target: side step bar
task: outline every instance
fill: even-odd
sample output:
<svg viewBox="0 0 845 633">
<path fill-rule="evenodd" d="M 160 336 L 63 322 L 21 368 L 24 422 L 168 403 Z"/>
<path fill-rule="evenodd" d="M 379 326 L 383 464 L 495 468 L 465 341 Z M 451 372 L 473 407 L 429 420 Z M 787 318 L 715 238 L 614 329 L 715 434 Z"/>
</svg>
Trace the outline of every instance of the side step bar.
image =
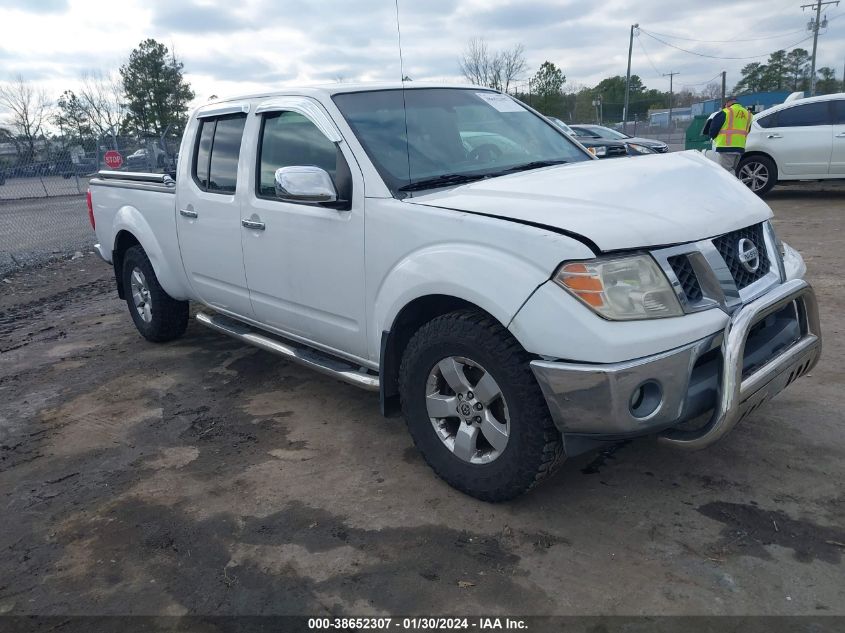
<svg viewBox="0 0 845 633">
<path fill-rule="evenodd" d="M 195 318 L 200 324 L 259 348 L 281 356 L 291 361 L 345 382 L 369 391 L 378 391 L 380 386 L 379 377 L 369 373 L 363 368 L 357 368 L 354 364 L 329 356 L 311 348 L 283 341 L 268 333 L 258 331 L 239 321 L 217 314 L 211 315 L 199 312 Z"/>
</svg>

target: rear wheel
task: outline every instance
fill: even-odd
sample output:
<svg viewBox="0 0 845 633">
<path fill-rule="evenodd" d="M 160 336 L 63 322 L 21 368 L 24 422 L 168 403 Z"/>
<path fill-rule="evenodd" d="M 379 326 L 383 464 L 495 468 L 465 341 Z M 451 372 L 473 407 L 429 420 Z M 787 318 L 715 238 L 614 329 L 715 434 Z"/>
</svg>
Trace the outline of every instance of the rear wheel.
<svg viewBox="0 0 845 633">
<path fill-rule="evenodd" d="M 737 177 L 752 191 L 758 195 L 763 195 L 772 189 L 777 182 L 777 168 L 774 162 L 769 158 L 765 156 L 751 156 L 741 160 L 737 168 Z"/>
<path fill-rule="evenodd" d="M 149 258 L 141 246 L 135 245 L 125 252 L 123 264 L 123 288 L 130 314 L 137 329 L 146 339 L 155 342 L 165 342 L 181 337 L 187 328 L 189 309 L 189 302 L 175 300 L 166 293 L 159 283 Z"/>
<path fill-rule="evenodd" d="M 505 328 L 488 316 L 478 311 L 462 310 L 439 317 L 425 325 L 413 336 L 404 354 L 400 370 L 400 391 L 404 415 L 414 443 L 433 470 L 449 484 L 467 494 L 486 501 L 504 501 L 524 493 L 553 472 L 563 459 L 563 443 L 529 365 L 531 358 Z"/>
</svg>

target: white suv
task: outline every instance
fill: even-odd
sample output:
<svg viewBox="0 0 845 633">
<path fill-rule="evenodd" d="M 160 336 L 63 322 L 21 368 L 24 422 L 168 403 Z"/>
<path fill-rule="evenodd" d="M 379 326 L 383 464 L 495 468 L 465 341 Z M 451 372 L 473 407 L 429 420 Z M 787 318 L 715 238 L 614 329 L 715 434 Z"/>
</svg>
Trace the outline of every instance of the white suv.
<svg viewBox="0 0 845 633">
<path fill-rule="evenodd" d="M 845 93 L 840 93 L 796 100 L 770 108 L 754 118 L 747 142 L 746 151 L 737 169 L 737 174 L 741 181 L 757 194 L 763 195 L 780 181 L 845 179 Z"/>
</svg>

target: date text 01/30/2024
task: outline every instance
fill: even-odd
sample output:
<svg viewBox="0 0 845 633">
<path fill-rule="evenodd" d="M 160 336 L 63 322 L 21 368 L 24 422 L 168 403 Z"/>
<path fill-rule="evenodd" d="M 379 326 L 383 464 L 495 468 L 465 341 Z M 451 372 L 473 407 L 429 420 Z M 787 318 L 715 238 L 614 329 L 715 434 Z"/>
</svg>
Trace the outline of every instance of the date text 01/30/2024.
<svg viewBox="0 0 845 633">
<path fill-rule="evenodd" d="M 308 628 L 312 630 L 329 630 L 333 629 L 350 630 L 386 630 L 390 629 L 411 630 L 469 630 L 473 629 L 482 630 L 525 630 L 527 625 L 523 619 L 491 617 L 465 618 L 416 617 L 410 618 L 363 618 L 308 618 Z"/>
</svg>

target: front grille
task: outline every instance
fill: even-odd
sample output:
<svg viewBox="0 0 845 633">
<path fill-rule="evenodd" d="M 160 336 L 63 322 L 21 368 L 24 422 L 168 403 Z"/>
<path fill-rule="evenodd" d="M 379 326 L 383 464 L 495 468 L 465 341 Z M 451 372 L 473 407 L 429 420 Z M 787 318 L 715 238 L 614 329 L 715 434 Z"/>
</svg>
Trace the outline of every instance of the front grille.
<svg viewBox="0 0 845 633">
<path fill-rule="evenodd" d="M 669 150 L 668 146 L 660 146 L 656 148 L 655 148 L 658 153 L 667 153 Z"/>
<path fill-rule="evenodd" d="M 668 262 L 678 279 L 687 298 L 692 304 L 702 300 L 703 296 L 700 284 L 689 259 L 686 254 L 672 256 L 667 258 Z"/>
<path fill-rule="evenodd" d="M 770 271 L 770 264 L 765 243 L 762 223 L 752 226 L 737 230 L 714 239 L 713 242 L 729 269 L 737 288 L 741 290 L 765 276 Z M 748 240 L 754 244 L 758 250 L 759 264 L 756 270 L 752 271 L 748 270 L 739 258 L 739 243 L 743 238 Z"/>
<path fill-rule="evenodd" d="M 618 156 L 627 155 L 627 150 L 625 146 L 611 146 L 606 148 L 606 156 Z"/>
</svg>

